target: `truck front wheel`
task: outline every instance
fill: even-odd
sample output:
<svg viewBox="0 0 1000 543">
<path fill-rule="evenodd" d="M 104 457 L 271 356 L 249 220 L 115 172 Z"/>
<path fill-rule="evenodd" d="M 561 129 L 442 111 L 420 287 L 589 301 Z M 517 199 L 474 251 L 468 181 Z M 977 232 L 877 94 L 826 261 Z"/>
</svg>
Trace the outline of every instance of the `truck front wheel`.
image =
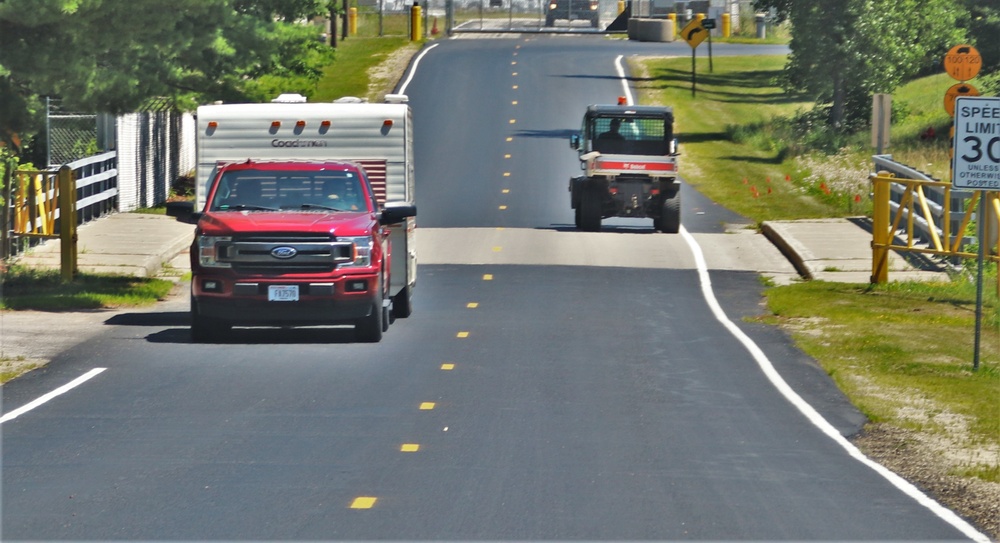
<svg viewBox="0 0 1000 543">
<path fill-rule="evenodd" d="M 385 304 L 383 303 L 384 297 L 380 281 L 377 287 L 379 293 L 382 293 L 372 305 L 369 315 L 356 321 L 355 326 L 355 335 L 357 340 L 368 343 L 376 343 L 382 340 L 383 333 L 387 328 Z"/>
<path fill-rule="evenodd" d="M 579 215 L 578 226 L 581 230 L 588 231 L 600 231 L 603 209 L 604 191 L 599 187 L 586 187 L 582 192 L 579 207 Z"/>
<path fill-rule="evenodd" d="M 190 306 L 191 318 L 191 332 L 192 340 L 196 343 L 205 343 L 219 340 L 231 330 L 231 325 L 223 320 L 202 315 L 199 310 L 196 301 L 192 295 Z"/>
</svg>

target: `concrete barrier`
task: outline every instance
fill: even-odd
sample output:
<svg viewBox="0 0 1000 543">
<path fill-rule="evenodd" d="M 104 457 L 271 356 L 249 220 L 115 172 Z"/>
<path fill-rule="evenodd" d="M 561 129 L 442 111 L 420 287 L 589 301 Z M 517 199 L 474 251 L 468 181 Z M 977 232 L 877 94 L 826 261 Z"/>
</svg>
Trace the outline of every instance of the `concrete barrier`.
<svg viewBox="0 0 1000 543">
<path fill-rule="evenodd" d="M 628 21 L 627 33 L 630 40 L 649 42 L 671 42 L 675 40 L 675 25 L 673 21 L 668 19 L 652 19 L 630 18 Z"/>
</svg>

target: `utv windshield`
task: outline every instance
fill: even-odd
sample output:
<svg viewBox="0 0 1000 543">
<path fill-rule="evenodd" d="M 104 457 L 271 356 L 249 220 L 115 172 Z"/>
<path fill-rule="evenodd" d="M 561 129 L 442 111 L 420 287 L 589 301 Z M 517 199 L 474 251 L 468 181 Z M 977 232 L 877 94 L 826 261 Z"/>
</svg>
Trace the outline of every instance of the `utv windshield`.
<svg viewBox="0 0 1000 543">
<path fill-rule="evenodd" d="M 369 212 L 370 208 L 362 189 L 362 179 L 353 171 L 315 171 L 297 172 L 262 170 L 238 170 L 224 173 L 220 179 L 209 209 L 213 211 L 267 211 L 290 210 L 351 211 Z"/>
<path fill-rule="evenodd" d="M 662 117 L 602 116 L 590 118 L 589 134 L 592 142 L 591 149 L 604 153 L 616 154 L 661 155 L 669 154 L 672 131 L 671 123 Z"/>
</svg>

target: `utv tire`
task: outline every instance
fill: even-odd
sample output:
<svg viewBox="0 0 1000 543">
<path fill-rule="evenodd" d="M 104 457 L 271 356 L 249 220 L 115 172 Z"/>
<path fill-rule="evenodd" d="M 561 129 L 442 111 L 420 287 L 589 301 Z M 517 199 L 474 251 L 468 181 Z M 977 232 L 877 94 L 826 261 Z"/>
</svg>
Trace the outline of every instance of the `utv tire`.
<svg viewBox="0 0 1000 543">
<path fill-rule="evenodd" d="M 676 190 L 663 201 L 662 214 L 657 225 L 657 229 L 664 233 L 679 233 L 681 224 L 681 200 L 680 191 Z"/>
<path fill-rule="evenodd" d="M 582 191 L 579 207 L 579 215 L 578 228 L 585 231 L 595 232 L 600 230 L 603 211 L 603 204 L 604 192 L 599 188 L 594 188 L 588 187 Z"/>
</svg>

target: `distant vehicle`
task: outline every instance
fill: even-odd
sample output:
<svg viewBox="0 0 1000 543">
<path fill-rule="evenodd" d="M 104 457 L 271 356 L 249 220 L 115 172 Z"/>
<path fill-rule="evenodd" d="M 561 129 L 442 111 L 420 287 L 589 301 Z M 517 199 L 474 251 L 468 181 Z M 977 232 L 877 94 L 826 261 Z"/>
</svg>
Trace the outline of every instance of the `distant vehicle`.
<svg viewBox="0 0 1000 543">
<path fill-rule="evenodd" d="M 546 7 L 545 22 L 545 27 L 553 27 L 556 20 L 566 20 L 570 21 L 579 20 L 585 20 L 590 22 L 591 27 L 598 28 L 600 23 L 600 9 L 598 0 L 550 0 Z"/>
<path fill-rule="evenodd" d="M 667 233 L 678 233 L 681 225 L 680 186 L 677 176 L 677 145 L 673 135 L 673 113 L 670 107 L 618 105 L 592 105 L 587 108 L 580 133 L 571 136 L 570 147 L 578 151 L 584 176 L 571 178 L 569 185 L 576 226 L 584 231 L 599 231 L 604 217 L 652 217 L 655 229 Z"/>
</svg>

